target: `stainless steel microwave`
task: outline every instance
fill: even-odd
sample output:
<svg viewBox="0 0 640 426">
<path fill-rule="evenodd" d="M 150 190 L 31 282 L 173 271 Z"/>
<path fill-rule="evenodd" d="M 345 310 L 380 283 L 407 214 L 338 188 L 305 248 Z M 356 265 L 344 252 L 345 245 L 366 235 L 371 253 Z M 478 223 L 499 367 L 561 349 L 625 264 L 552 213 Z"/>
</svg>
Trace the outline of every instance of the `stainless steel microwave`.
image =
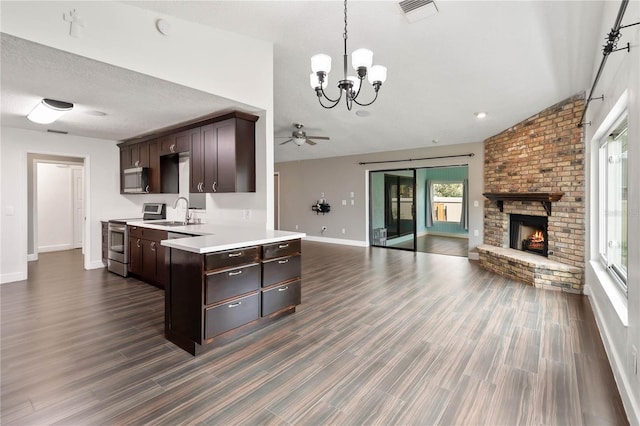
<svg viewBox="0 0 640 426">
<path fill-rule="evenodd" d="M 149 193 L 149 167 L 136 167 L 123 170 L 123 192 L 128 193 Z"/>
</svg>

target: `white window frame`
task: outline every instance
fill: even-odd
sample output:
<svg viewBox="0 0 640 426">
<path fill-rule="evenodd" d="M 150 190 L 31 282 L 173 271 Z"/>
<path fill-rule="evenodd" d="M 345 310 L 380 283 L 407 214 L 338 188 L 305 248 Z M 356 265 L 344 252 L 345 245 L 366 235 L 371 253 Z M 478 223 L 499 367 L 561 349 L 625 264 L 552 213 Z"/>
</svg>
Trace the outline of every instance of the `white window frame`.
<svg viewBox="0 0 640 426">
<path fill-rule="evenodd" d="M 627 296 L 628 286 L 627 275 L 613 264 L 615 263 L 609 261 L 607 255 L 609 240 L 607 197 L 608 191 L 608 166 L 609 158 L 608 151 L 606 151 L 609 141 L 610 134 L 622 124 L 626 119 L 628 128 L 628 110 L 625 108 L 603 135 L 600 137 L 598 145 L 598 215 L 599 219 L 598 228 L 598 248 L 599 260 L 617 285 L 625 297 Z M 627 174 L 627 183 L 630 177 Z"/>
</svg>

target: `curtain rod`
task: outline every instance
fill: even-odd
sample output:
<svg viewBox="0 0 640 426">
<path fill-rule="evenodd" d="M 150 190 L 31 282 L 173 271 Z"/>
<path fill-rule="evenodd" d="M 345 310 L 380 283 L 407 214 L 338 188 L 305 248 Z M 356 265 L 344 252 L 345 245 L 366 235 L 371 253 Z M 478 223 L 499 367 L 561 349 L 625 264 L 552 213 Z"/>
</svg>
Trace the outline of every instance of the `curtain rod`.
<svg viewBox="0 0 640 426">
<path fill-rule="evenodd" d="M 604 100 L 604 95 L 600 98 L 593 98 L 594 91 L 598 83 L 610 53 L 616 51 L 616 44 L 620 36 L 621 23 L 627 8 L 628 0 L 622 0 L 614 25 L 606 40 L 607 40 L 607 44 L 604 46 L 602 59 L 589 93 L 580 119 L 577 127 L 583 127 L 584 124 L 591 124 L 589 123 L 584 123 L 585 116 L 591 100 L 598 99 Z M 627 45 L 627 50 L 630 48 Z"/>
<path fill-rule="evenodd" d="M 427 157 L 411 159 L 395 160 L 378 161 L 360 162 L 358 163 L 359 165 L 388 163 L 407 162 L 424 160 L 441 159 L 448 158 L 467 157 L 471 157 L 475 156 L 474 152 L 469 154 L 450 155 L 444 156 Z"/>
</svg>

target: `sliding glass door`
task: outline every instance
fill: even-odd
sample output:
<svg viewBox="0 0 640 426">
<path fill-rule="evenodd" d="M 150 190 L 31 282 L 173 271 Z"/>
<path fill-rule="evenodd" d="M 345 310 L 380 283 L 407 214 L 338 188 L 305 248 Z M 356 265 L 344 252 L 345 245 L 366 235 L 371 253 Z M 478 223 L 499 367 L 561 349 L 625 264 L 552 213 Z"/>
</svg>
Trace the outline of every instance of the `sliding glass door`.
<svg viewBox="0 0 640 426">
<path fill-rule="evenodd" d="M 370 173 L 371 211 L 371 234 L 370 238 L 372 245 L 409 250 L 415 250 L 415 235 L 416 231 L 415 208 L 415 170 L 390 170 L 388 171 L 378 171 Z"/>
</svg>

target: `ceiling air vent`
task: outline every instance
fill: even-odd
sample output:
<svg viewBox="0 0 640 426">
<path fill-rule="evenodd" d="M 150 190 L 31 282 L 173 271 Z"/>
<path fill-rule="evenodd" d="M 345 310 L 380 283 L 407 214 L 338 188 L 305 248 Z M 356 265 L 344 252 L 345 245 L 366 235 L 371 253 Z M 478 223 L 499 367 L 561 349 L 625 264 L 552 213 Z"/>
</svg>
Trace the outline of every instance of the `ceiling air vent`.
<svg viewBox="0 0 640 426">
<path fill-rule="evenodd" d="M 428 17 L 438 13 L 437 6 L 433 0 L 404 0 L 398 3 L 408 21 L 412 23 L 417 21 Z"/>
</svg>

